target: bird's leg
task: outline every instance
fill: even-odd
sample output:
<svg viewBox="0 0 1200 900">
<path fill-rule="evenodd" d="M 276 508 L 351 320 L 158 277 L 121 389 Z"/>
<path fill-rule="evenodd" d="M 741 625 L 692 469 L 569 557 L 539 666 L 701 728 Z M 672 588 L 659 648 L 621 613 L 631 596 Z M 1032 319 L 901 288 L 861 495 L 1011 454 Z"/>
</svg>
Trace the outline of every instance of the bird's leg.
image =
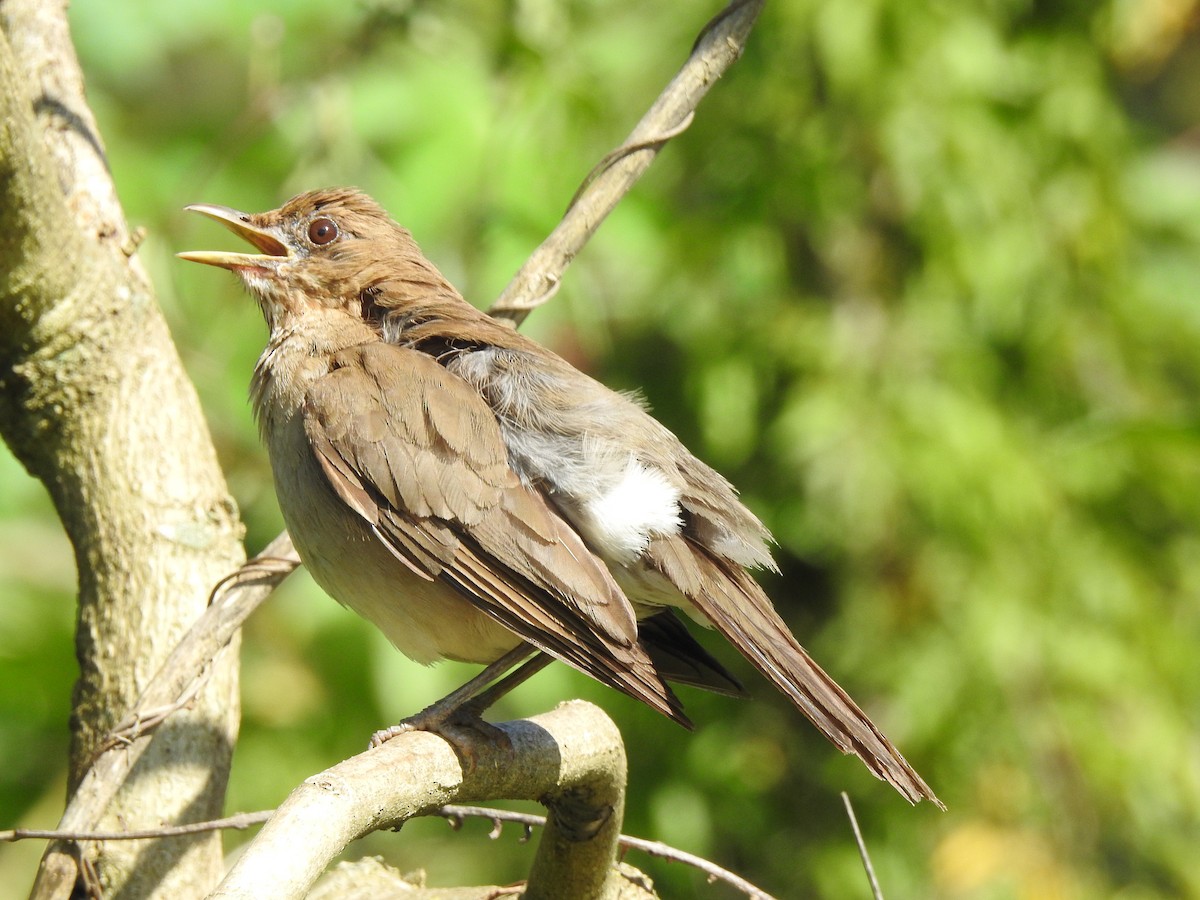
<svg viewBox="0 0 1200 900">
<path fill-rule="evenodd" d="M 377 732 L 371 737 L 370 746 L 377 747 L 396 736 L 411 731 L 429 731 L 449 738 L 452 732 L 466 729 L 485 733 L 493 737 L 499 732 L 481 719 L 482 713 L 506 694 L 546 666 L 553 658 L 523 643 L 489 665 L 476 676 L 443 698 L 397 724 Z M 504 677 L 499 677 L 516 665 L 523 662 L 521 666 Z"/>
<path fill-rule="evenodd" d="M 522 665 L 463 704 L 461 708 L 478 719 L 490 707 L 508 693 L 526 681 L 553 661 L 553 657 L 543 652 L 538 652 L 535 656 L 525 661 Z"/>
</svg>

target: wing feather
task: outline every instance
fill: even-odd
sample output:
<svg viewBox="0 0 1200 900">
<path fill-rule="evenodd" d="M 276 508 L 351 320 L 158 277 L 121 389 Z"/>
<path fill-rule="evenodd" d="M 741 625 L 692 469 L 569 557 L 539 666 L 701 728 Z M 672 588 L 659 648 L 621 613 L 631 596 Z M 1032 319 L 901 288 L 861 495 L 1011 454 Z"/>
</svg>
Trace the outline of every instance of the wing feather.
<svg viewBox="0 0 1200 900">
<path fill-rule="evenodd" d="M 401 563 L 424 578 L 444 580 L 480 609 L 531 644 L 686 725 L 687 718 L 638 639 L 635 612 L 604 565 L 539 493 L 523 485 L 511 467 L 496 418 L 474 389 L 423 353 L 379 342 L 360 345 L 334 354 L 331 371 L 309 388 L 303 412 L 305 433 L 332 490 L 370 525 Z"/>
</svg>

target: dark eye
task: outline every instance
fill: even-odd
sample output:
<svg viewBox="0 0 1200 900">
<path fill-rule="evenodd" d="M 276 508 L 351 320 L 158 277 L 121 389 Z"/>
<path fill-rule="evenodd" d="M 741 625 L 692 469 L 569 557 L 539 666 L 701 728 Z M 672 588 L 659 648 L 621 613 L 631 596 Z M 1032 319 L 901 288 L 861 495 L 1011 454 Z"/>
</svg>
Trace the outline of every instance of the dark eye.
<svg viewBox="0 0 1200 900">
<path fill-rule="evenodd" d="M 328 244 L 338 237 L 339 232 L 336 223 L 331 219 L 324 217 L 314 219 L 309 225 L 307 234 L 310 241 L 314 244 L 320 246 Z"/>
</svg>

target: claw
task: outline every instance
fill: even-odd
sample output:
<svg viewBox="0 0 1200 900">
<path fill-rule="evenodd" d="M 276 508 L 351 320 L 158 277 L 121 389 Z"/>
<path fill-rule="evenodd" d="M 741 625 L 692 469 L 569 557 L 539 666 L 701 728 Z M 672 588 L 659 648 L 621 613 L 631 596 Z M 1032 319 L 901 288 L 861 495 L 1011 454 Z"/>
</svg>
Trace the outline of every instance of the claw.
<svg viewBox="0 0 1200 900">
<path fill-rule="evenodd" d="M 375 749 L 399 735 L 415 731 L 421 731 L 437 734 L 449 743 L 466 766 L 468 771 L 474 771 L 478 761 L 475 747 L 481 740 L 498 745 L 505 750 L 512 750 L 511 739 L 505 731 L 482 719 L 476 703 L 469 701 L 458 706 L 444 707 L 436 703 L 424 710 L 388 728 L 375 732 L 371 737 L 369 749 Z"/>
</svg>

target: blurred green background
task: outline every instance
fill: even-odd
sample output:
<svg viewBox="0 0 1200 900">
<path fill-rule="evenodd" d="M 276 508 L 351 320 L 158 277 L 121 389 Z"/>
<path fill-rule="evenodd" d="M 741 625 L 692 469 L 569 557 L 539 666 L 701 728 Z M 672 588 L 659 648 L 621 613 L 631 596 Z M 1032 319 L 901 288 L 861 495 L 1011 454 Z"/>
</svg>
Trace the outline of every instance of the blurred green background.
<svg viewBox="0 0 1200 900">
<path fill-rule="evenodd" d="M 765 581 L 802 641 L 875 717 L 951 808 L 912 807 L 828 745 L 730 649 L 709 642 L 753 689 L 750 703 L 686 693 L 693 735 L 558 665 L 507 700 L 500 715 L 525 715 L 581 695 L 609 709 L 626 735 L 632 780 L 626 830 L 712 858 L 782 897 L 869 897 L 837 792 L 851 793 L 885 893 L 894 898 L 1168 898 L 1200 896 L 1200 541 L 1193 526 L 1200 508 L 1200 38 L 1197 0 L 1078 2 L 891 0 L 769 3 L 744 55 L 569 271 L 560 295 L 526 329 L 614 387 L 643 390 L 661 419 L 736 484 L 777 535 L 782 576 Z M 673 73 L 717 3 L 572 0 L 307 2 L 74 0 L 73 29 L 120 193 L 132 223 L 149 229 L 143 250 L 257 550 L 282 527 L 244 393 L 265 333 L 258 312 L 228 275 L 175 261 L 176 250 L 234 246 L 227 234 L 180 209 L 196 200 L 266 210 L 304 188 L 354 183 L 378 197 L 470 299 L 486 307 L 556 221 L 583 174 L 623 137 Z M 243 673 L 244 721 L 229 797 L 230 812 L 272 807 L 303 777 L 363 748 L 369 733 L 449 690 L 470 667 L 416 667 L 299 575 L 247 627 Z M 73 661 L 73 562 L 43 491 L 4 453 L 0 465 L 0 827 L 53 825 L 61 806 Z M 356 845 L 443 885 L 519 879 L 531 854 L 512 829 L 492 844 L 478 821 L 458 833 L 428 820 Z M 733 896 L 686 868 L 633 855 L 669 898 Z M 27 886 L 40 846 L 0 848 L 0 884 Z"/>
</svg>

